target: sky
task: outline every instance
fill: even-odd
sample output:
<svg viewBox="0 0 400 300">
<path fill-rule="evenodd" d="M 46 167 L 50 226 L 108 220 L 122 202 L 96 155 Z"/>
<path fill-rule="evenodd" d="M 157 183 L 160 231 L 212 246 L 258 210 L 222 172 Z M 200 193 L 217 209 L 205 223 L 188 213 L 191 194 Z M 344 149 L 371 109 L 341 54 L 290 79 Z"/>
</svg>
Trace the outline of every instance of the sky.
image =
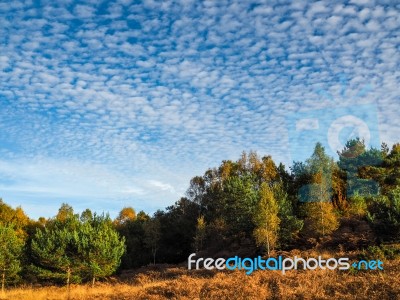
<svg viewBox="0 0 400 300">
<path fill-rule="evenodd" d="M 334 156 L 348 138 L 360 136 L 372 147 L 379 147 L 381 142 L 392 144 L 400 141 L 398 119 L 400 100 L 400 2 L 359 0 L 343 1 L 199 1 L 193 0 L 37 1 L 13 1 L 0 2 L 0 197 L 13 207 L 20 205 L 33 218 L 54 216 L 62 202 L 70 203 L 78 213 L 87 207 L 98 212 L 107 211 L 114 217 L 125 205 L 151 213 L 172 204 L 185 194 L 191 178 L 227 159 L 237 160 L 242 151 L 254 150 L 288 166 L 295 160 L 303 160 L 311 155 L 315 142 L 321 141 L 329 154 Z"/>
</svg>

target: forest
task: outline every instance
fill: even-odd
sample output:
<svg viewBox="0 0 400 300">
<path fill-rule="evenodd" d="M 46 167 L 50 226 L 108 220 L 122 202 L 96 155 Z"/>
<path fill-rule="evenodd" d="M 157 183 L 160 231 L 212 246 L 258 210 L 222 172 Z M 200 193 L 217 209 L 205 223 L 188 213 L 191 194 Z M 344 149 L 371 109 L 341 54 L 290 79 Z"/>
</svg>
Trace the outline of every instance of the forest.
<svg viewBox="0 0 400 300">
<path fill-rule="evenodd" d="M 270 255 L 275 251 L 287 251 L 293 249 L 330 249 L 334 251 L 351 251 L 356 250 L 391 256 L 400 254 L 388 246 L 400 242 L 400 143 L 390 147 L 383 143 L 381 149 L 367 148 L 362 140 L 354 139 L 347 142 L 343 150 L 339 152 L 337 161 L 327 155 L 323 146 L 318 142 L 311 156 L 303 162 L 294 162 L 290 168 L 275 163 L 270 155 L 261 157 L 255 152 L 244 152 L 237 161 L 225 160 L 217 167 L 208 169 L 203 175 L 192 178 L 185 196 L 164 210 L 159 210 L 151 216 L 142 211 L 136 213 L 133 207 L 124 207 L 116 218 L 112 220 L 107 213 L 97 214 L 88 209 L 77 215 L 69 204 L 64 203 L 54 218 L 31 220 L 21 207 L 13 208 L 0 200 L 0 270 L 3 288 L 23 284 L 65 284 L 87 282 L 93 284 L 113 274 L 151 264 L 178 264 L 184 262 L 190 253 L 196 252 L 198 256 L 225 257 L 232 255 Z"/>
</svg>

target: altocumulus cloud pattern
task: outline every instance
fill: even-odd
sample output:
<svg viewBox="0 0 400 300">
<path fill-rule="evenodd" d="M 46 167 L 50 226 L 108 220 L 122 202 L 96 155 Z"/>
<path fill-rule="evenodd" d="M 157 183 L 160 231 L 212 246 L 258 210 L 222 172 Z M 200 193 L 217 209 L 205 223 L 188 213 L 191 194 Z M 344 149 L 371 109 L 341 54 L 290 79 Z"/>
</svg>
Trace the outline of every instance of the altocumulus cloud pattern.
<svg viewBox="0 0 400 300">
<path fill-rule="evenodd" d="M 63 1 L 5 1 L 0 4 L 0 187 L 3 197 L 9 204 L 20 204 L 37 215 L 53 216 L 61 201 L 67 201 L 79 209 L 89 207 L 114 211 L 126 204 L 149 211 L 169 205 L 183 194 L 190 178 L 223 159 L 236 159 L 242 150 L 254 149 L 263 154 L 272 154 L 276 161 L 291 162 L 286 124 L 287 116 L 301 110 L 327 109 L 339 94 L 341 99 L 333 105 L 376 104 L 378 109 L 380 138 L 390 144 L 399 136 L 398 115 L 399 87 L 400 6 L 397 1 L 238 1 L 151 1 L 76 1 Z M 367 84 L 373 87 L 363 98 L 353 96 Z M 348 79 L 346 90 L 347 95 L 343 95 L 343 73 Z M 333 97 L 324 97 L 317 91 L 324 91 Z"/>
</svg>

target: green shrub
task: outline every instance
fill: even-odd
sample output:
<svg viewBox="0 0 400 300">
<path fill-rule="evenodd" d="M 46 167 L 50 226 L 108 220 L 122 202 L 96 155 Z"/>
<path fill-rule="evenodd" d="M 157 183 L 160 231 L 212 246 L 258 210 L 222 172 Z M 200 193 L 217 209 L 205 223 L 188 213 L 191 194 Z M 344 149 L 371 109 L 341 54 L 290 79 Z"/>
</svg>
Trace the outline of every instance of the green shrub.
<svg viewBox="0 0 400 300">
<path fill-rule="evenodd" d="M 386 259 L 390 259 L 391 260 L 400 257 L 400 245 L 392 244 L 394 245 L 390 245 L 370 246 L 362 251 L 359 256 L 359 259 L 369 260 L 374 259 L 379 259 L 381 260 Z"/>
</svg>

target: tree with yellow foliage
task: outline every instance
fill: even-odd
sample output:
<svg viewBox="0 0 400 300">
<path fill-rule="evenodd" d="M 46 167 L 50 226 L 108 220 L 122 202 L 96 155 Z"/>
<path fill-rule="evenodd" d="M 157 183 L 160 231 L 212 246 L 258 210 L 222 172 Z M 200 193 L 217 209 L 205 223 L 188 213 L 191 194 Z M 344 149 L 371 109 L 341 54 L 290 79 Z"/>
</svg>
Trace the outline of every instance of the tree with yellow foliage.
<svg viewBox="0 0 400 300">
<path fill-rule="evenodd" d="M 332 173 L 335 165 L 334 161 L 325 154 L 325 150 L 320 143 L 317 143 L 313 155 L 306 161 L 311 177 L 311 183 L 306 186 L 304 190 L 307 193 L 304 195 L 303 201 L 305 201 L 304 207 L 305 217 L 305 228 L 308 233 L 317 237 L 320 237 L 329 234 L 338 228 L 339 223 L 332 203 L 333 192 L 332 185 Z"/>
<path fill-rule="evenodd" d="M 254 234 L 255 239 L 258 246 L 263 246 L 266 248 L 268 256 L 270 255 L 270 251 L 274 248 L 276 244 L 278 239 L 278 235 L 280 220 L 278 216 L 279 208 L 278 204 L 275 198 L 273 191 L 269 185 L 265 183 L 262 183 L 260 191 L 260 199 L 258 203 L 257 207 L 255 211 L 253 220 L 255 225 Z"/>
<path fill-rule="evenodd" d="M 120 212 L 117 218 L 116 218 L 114 222 L 118 225 L 122 225 L 130 221 L 134 221 L 136 217 L 136 213 L 134 209 L 131 207 L 124 207 Z"/>
</svg>

